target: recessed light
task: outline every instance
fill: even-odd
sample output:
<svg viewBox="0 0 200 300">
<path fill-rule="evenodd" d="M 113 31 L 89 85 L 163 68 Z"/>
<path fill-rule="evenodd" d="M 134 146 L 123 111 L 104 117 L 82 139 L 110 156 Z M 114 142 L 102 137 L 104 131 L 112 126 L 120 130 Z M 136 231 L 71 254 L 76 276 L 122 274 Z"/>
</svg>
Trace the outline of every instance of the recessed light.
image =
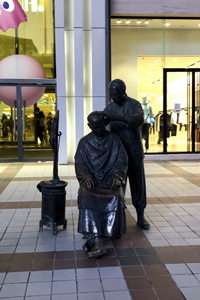
<svg viewBox="0 0 200 300">
<path fill-rule="evenodd" d="M 38 5 L 38 10 L 39 12 L 43 12 L 44 10 L 44 8 L 41 4 L 39 7 Z"/>
<path fill-rule="evenodd" d="M 137 24 L 141 24 L 141 20 L 139 20 L 138 19 Z"/>
<path fill-rule="evenodd" d="M 168 27 L 170 26 L 170 23 L 166 23 L 165 26 Z"/>
<path fill-rule="evenodd" d="M 149 24 L 149 21 L 147 20 L 146 19 L 145 24 Z"/>
<path fill-rule="evenodd" d="M 119 20 L 118 19 L 117 24 L 120 24 L 121 22 L 121 20 Z"/>
<path fill-rule="evenodd" d="M 124 23 L 129 24 L 130 24 L 130 21 L 128 20 Z"/>
</svg>

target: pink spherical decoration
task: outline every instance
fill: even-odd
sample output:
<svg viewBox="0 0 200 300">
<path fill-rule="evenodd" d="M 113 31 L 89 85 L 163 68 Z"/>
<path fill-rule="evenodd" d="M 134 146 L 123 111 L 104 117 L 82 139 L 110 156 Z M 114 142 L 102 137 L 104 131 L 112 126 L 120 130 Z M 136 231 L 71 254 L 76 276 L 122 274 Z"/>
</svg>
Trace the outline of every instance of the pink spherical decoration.
<svg viewBox="0 0 200 300">
<path fill-rule="evenodd" d="M 46 74 L 42 66 L 34 59 L 28 56 L 24 55 L 12 55 L 7 57 L 0 61 L 0 78 L 3 79 L 38 79 L 42 79 L 46 78 Z M 32 105 L 36 103 L 42 96 L 46 88 L 44 87 L 38 87 L 31 86 L 29 87 L 22 87 L 22 101 L 25 101 L 25 106 L 27 107 Z M 14 100 L 16 100 L 16 87 L 6 86 L 0 86 L 0 101 L 2 101 L 6 104 L 10 106 L 14 106 Z"/>
</svg>

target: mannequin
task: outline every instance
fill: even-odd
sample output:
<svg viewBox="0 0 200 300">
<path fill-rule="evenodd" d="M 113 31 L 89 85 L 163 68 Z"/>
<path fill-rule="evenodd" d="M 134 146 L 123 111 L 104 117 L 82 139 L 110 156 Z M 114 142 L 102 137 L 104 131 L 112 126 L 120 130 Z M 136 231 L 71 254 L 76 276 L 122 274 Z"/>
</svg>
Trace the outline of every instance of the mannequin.
<svg viewBox="0 0 200 300">
<path fill-rule="evenodd" d="M 149 146 L 149 129 L 151 125 L 154 121 L 152 110 L 151 104 L 147 102 L 147 95 L 145 94 L 142 95 L 142 100 L 141 104 L 144 112 L 144 122 L 141 128 L 142 130 L 142 137 L 145 141 L 145 146 L 146 152 L 148 152 Z"/>
</svg>

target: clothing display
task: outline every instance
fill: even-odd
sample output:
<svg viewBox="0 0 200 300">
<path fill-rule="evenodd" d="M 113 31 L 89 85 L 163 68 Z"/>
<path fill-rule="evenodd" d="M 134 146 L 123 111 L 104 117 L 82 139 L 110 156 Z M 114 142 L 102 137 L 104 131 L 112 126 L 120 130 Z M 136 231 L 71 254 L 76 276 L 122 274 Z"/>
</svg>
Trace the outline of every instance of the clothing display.
<svg viewBox="0 0 200 300">
<path fill-rule="evenodd" d="M 142 137 L 145 141 L 145 146 L 146 152 L 149 148 L 149 129 L 151 125 L 151 123 L 154 123 L 155 119 L 153 118 L 153 114 L 151 104 L 147 102 L 146 101 L 146 96 L 143 96 L 142 99 L 143 101 L 141 103 L 144 113 L 144 123 L 141 128 L 142 130 Z"/>
</svg>

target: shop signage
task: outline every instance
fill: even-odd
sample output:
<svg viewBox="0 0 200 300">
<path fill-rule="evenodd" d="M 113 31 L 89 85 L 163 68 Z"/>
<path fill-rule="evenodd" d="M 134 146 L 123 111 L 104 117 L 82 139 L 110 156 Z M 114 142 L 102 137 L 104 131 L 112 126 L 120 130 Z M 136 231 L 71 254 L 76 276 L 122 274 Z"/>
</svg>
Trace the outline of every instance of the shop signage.
<svg viewBox="0 0 200 300">
<path fill-rule="evenodd" d="M 180 113 L 181 108 L 181 104 L 179 103 L 175 103 L 174 106 L 174 112 L 176 113 Z"/>
</svg>

